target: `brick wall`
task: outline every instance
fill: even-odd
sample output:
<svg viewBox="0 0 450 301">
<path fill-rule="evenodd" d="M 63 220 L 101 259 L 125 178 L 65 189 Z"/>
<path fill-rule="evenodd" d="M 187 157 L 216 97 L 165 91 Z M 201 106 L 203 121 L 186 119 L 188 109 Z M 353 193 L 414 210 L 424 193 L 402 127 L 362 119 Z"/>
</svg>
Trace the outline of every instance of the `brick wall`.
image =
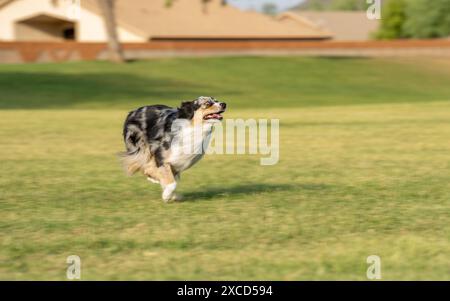
<svg viewBox="0 0 450 301">
<path fill-rule="evenodd" d="M 136 44 L 126 43 L 124 47 L 127 58 L 132 59 L 142 59 L 156 57 L 179 56 L 254 55 L 298 55 L 321 56 L 425 56 L 450 57 L 450 40 L 409 40 L 407 41 L 378 41 L 358 42 L 306 41 L 162 41 Z M 88 60 L 101 60 L 107 58 L 107 51 L 106 44 L 101 43 L 51 42 L 0 42 L 0 63 L 54 62 Z"/>
</svg>

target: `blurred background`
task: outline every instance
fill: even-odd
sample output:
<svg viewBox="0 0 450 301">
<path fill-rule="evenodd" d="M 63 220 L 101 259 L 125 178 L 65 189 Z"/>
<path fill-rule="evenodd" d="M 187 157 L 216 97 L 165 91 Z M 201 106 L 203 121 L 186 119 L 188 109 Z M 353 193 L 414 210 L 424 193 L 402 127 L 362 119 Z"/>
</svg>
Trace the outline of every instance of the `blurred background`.
<svg viewBox="0 0 450 301">
<path fill-rule="evenodd" d="M 386 0 L 369 4 L 364 0 L 226 0 L 115 0 L 0 0 L 0 230 L 0 280 L 66 280 L 67 256 L 78 255 L 82 263 L 81 280 L 366 280 L 367 258 L 372 255 L 381 257 L 383 280 L 449 280 L 450 220 L 450 139 L 450 0 Z M 280 162 L 272 167 L 260 166 L 258 155 L 210 155 L 183 175 L 179 190 L 186 197 L 183 203 L 164 205 L 160 199 L 160 189 L 140 176 L 126 178 L 115 155 L 124 149 L 121 135 L 123 122 L 128 112 L 143 105 L 162 104 L 178 106 L 182 100 L 189 100 L 208 94 L 228 103 L 226 118 L 261 119 L 280 119 Z"/>
<path fill-rule="evenodd" d="M 263 0 L 205 1 L 167 0 L 100 1 L 95 0 L 13 1 L 1 0 L 0 5 L 0 60 L 5 63 L 30 62 L 74 61 L 112 58 L 116 60 L 137 59 L 172 56 L 265 54 L 330 55 L 336 56 L 429 55 L 448 56 L 449 30 L 449 3 L 445 0 L 434 1 L 432 5 L 424 0 L 378 0 L 368 4 L 362 0 L 311 0 L 299 1 L 287 0 L 271 1 Z M 396 40 L 400 38 L 402 42 L 372 43 L 377 40 Z M 419 43 L 411 43 L 411 39 L 427 39 Z M 105 45 L 109 41 L 109 52 Z"/>
</svg>

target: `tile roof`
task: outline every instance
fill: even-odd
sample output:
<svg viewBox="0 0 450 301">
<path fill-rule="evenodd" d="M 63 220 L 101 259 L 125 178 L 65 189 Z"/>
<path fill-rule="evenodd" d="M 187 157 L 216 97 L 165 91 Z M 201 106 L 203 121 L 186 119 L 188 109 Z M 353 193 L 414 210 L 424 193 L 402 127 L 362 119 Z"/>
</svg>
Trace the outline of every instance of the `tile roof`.
<svg viewBox="0 0 450 301">
<path fill-rule="evenodd" d="M 175 0 L 171 7 L 166 7 L 166 0 L 116 0 L 116 12 L 119 25 L 147 39 L 170 38 L 221 39 L 244 39 L 248 38 L 263 39 L 325 39 L 330 37 L 328 32 L 306 23 L 302 24 L 284 24 L 271 17 L 256 12 L 242 11 L 230 5 L 223 6 L 220 0 L 212 0 L 205 6 L 198 0 Z M 83 0 L 82 5 L 93 12 L 100 13 L 96 0 Z"/>
<path fill-rule="evenodd" d="M 292 15 L 296 15 L 303 19 L 307 19 L 311 22 L 315 24 L 321 29 L 332 33 L 335 40 L 348 41 L 368 40 L 371 39 L 371 33 L 378 29 L 380 22 L 379 20 L 369 20 L 366 15 L 366 11 L 304 11 L 296 10 L 288 13 Z"/>
</svg>

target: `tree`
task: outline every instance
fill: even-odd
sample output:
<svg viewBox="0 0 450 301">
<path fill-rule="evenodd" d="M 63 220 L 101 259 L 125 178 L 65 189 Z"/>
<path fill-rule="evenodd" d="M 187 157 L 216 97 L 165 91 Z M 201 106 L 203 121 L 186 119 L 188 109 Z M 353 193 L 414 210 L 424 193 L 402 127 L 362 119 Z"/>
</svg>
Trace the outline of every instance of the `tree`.
<svg viewBox="0 0 450 301">
<path fill-rule="evenodd" d="M 115 0 L 98 0 L 98 3 L 102 12 L 108 39 L 109 56 L 111 61 L 118 62 L 125 62 L 125 58 L 123 50 L 119 40 L 117 29 L 117 24 L 115 14 Z"/>
<path fill-rule="evenodd" d="M 383 5 L 382 12 L 382 19 L 380 27 L 378 31 L 375 36 L 378 39 L 396 39 L 403 38 L 407 37 L 403 29 L 406 21 L 406 0 L 391 0 Z"/>
<path fill-rule="evenodd" d="M 262 8 L 262 12 L 265 14 L 272 16 L 276 15 L 278 10 L 277 5 L 274 3 L 265 3 Z"/>
<path fill-rule="evenodd" d="M 450 0 L 435 0 L 431 1 L 423 0 L 409 0 L 406 9 L 406 20 L 403 26 L 403 31 L 408 37 L 417 38 L 435 38 L 446 37 L 450 35 Z"/>
<path fill-rule="evenodd" d="M 364 0 L 336 0 L 332 2 L 332 6 L 330 7 L 334 10 L 353 11 L 363 11 L 367 9 L 368 5 L 366 1 Z"/>
<path fill-rule="evenodd" d="M 365 0 L 307 0 L 298 6 L 298 9 L 305 10 L 316 10 L 323 11 L 321 10 L 334 11 L 357 11 L 366 10 L 368 6 Z"/>
<path fill-rule="evenodd" d="M 446 37 L 450 35 L 450 0 L 435 0 L 431 1 L 425 0 L 390 0 L 383 6 L 382 15 L 382 19 L 380 28 L 375 37 L 381 39 L 419 38 L 421 39 L 428 38 L 435 38 Z"/>
</svg>

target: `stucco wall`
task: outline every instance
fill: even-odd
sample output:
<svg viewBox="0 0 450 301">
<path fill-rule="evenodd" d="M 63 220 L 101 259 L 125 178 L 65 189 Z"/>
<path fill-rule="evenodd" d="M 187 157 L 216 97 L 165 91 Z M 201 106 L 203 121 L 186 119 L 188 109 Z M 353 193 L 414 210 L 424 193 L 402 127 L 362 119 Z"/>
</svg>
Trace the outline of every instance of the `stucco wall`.
<svg viewBox="0 0 450 301">
<path fill-rule="evenodd" d="M 0 39 L 7 41 L 15 41 L 15 22 L 21 20 L 38 15 L 40 13 L 45 13 L 49 15 L 64 19 L 67 19 L 67 6 L 63 5 L 63 1 L 61 1 L 60 5 L 53 5 L 51 0 L 17 0 L 0 9 Z"/>
<path fill-rule="evenodd" d="M 79 42 L 93 42 L 106 41 L 106 31 L 103 22 L 102 18 L 86 9 L 82 9 L 81 13 L 81 17 L 78 28 L 79 32 Z M 142 38 L 124 29 L 119 27 L 118 32 L 120 40 L 124 42 L 131 42 L 129 43 L 138 42 L 145 42 L 145 39 Z"/>
<path fill-rule="evenodd" d="M 102 42 L 106 41 L 106 34 L 102 18 L 99 16 L 81 7 L 79 17 L 79 19 L 74 19 L 70 16 L 68 3 L 71 1 L 61 0 L 17 0 L 0 9 L 0 40 L 5 41 L 16 41 L 15 32 L 15 22 L 41 14 L 45 14 L 59 18 L 77 22 L 77 40 L 81 42 Z M 119 37 L 124 42 L 142 42 L 146 40 L 122 28 L 119 28 Z"/>
</svg>

